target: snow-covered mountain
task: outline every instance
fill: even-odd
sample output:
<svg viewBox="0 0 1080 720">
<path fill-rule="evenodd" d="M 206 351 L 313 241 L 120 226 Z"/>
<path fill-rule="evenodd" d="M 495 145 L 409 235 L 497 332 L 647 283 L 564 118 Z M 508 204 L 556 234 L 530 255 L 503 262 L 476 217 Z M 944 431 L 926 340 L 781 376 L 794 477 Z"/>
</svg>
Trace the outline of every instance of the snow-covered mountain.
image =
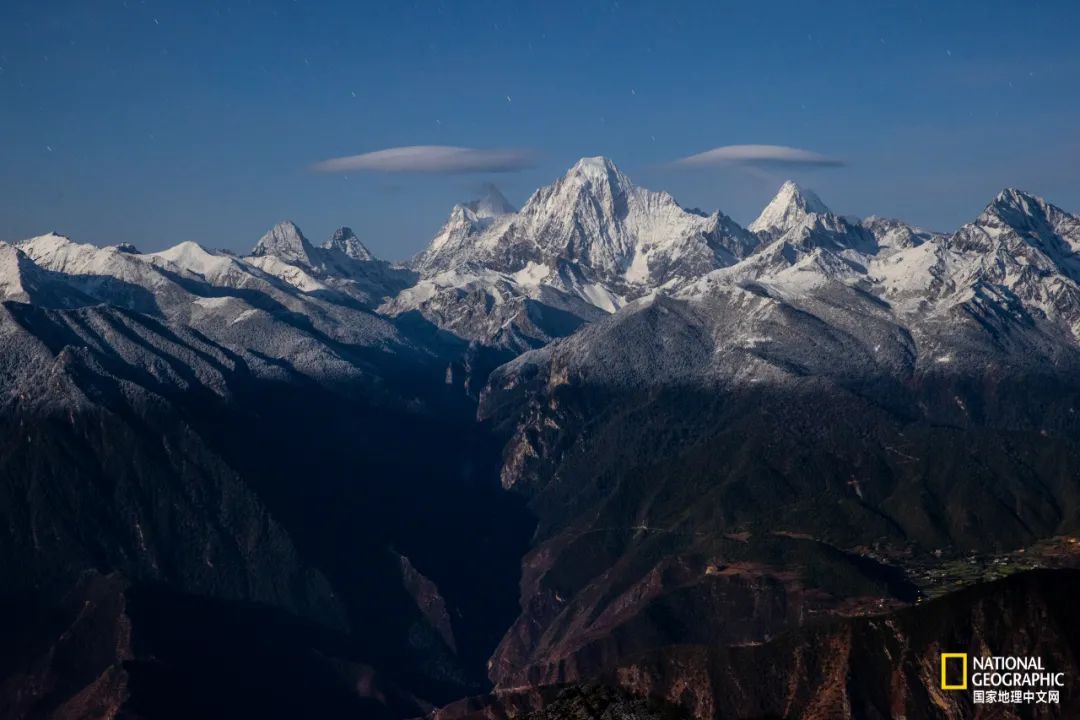
<svg viewBox="0 0 1080 720">
<path fill-rule="evenodd" d="M 719 212 L 709 215 L 682 208 L 669 194 L 638 187 L 606 157 L 582 158 L 558 181 L 535 192 L 517 213 L 495 191 L 477 201 L 457 206 L 430 245 L 409 264 L 423 276 L 417 287 L 407 290 L 383 308 L 395 314 L 415 309 L 433 319 L 454 313 L 456 303 L 470 303 L 459 315 L 485 318 L 484 322 L 455 328 L 466 337 L 522 349 L 558 336 L 576 325 L 559 324 L 564 330 L 538 328 L 521 315 L 506 312 L 504 302 L 508 297 L 524 307 L 529 299 L 574 315 L 582 322 L 594 319 L 597 311 L 612 313 L 629 301 L 658 289 L 677 287 L 713 269 L 735 263 L 755 248 L 759 239 Z M 484 307 L 499 308 L 498 320 L 487 320 Z M 513 329 L 509 343 L 503 329 Z M 500 337 L 492 334 L 493 325 L 499 327 Z"/>
<path fill-rule="evenodd" d="M 575 333 L 580 327 L 660 294 L 691 301 L 756 286 L 769 297 L 798 306 L 842 285 L 865 294 L 867 316 L 883 313 L 913 334 L 960 311 L 1012 332 L 1043 322 L 1080 334 L 1080 219 L 1018 189 L 1002 191 L 973 222 L 953 233 L 934 233 L 894 220 L 871 217 L 859 222 L 833 212 L 816 194 L 787 181 L 747 230 L 719 212 L 706 214 L 681 208 L 669 194 L 636 187 L 611 161 L 585 157 L 554 183 L 535 192 L 518 212 L 493 185 L 479 199 L 458 205 L 429 246 L 404 269 L 376 259 L 351 229 L 342 227 L 320 247 L 309 241 L 293 222 L 281 222 L 264 235 L 245 258 L 187 243 L 148 255 L 131 248 L 96 248 L 50 233 L 1 250 L 3 296 L 48 307 L 72 307 L 100 301 L 191 325 L 231 343 L 241 337 L 261 352 L 269 348 L 256 339 L 275 334 L 245 332 L 256 319 L 296 330 L 297 317 L 331 338 L 353 343 L 405 342 L 391 319 L 414 314 L 464 340 L 519 353 Z"/>
<path fill-rule="evenodd" d="M 912 247 L 933 239 L 943 234 L 909 225 L 899 220 L 874 216 L 869 216 L 860 223 L 872 234 L 880 250 L 886 252 Z"/>
<path fill-rule="evenodd" d="M 707 215 L 681 208 L 669 194 L 637 187 L 606 157 L 582 158 L 556 183 L 537 190 L 517 213 L 496 215 L 471 232 L 448 235 L 443 231 L 412 265 L 426 275 L 474 263 L 509 274 L 528 270 L 538 281 L 574 294 L 610 312 L 633 298 L 670 283 L 694 276 L 744 257 L 756 243 L 751 235 L 721 213 Z"/>
<path fill-rule="evenodd" d="M 815 193 L 801 188 L 793 181 L 786 181 L 774 197 L 755 220 L 748 226 L 749 230 L 760 235 L 770 235 L 774 237 L 787 232 L 804 223 L 813 215 L 828 215 L 830 211 Z"/>
<path fill-rule="evenodd" d="M 514 213 L 515 209 L 494 185 L 488 184 L 483 195 L 477 199 L 454 206 L 447 221 L 424 251 L 417 255 L 410 263 L 413 268 L 425 274 L 430 274 L 446 268 L 452 264 L 439 259 L 453 255 L 467 256 L 474 243 L 473 238 L 491 227 L 496 220 Z"/>
<path fill-rule="evenodd" d="M 187 242 L 157 253 L 141 253 L 77 243 L 61 235 L 50 234 L 28 239 L 15 246 L 0 245 L 0 259 L 4 259 L 3 298 L 51 308 L 78 308 L 102 304 L 140 313 L 176 327 L 190 328 L 247 356 L 252 368 L 272 376 L 296 372 L 320 379 L 363 376 L 369 369 L 358 357 L 373 349 L 393 353 L 428 353 L 387 319 L 365 308 L 358 298 L 377 283 L 370 279 L 410 273 L 392 270 L 384 263 L 362 263 L 334 250 L 314 249 L 292 224 L 282 224 L 261 239 L 252 257 L 242 258 Z M 267 363 L 264 357 L 284 361 L 287 365 Z M 375 265 L 369 272 L 363 265 Z"/>
<path fill-rule="evenodd" d="M 483 193 L 479 198 L 464 204 L 464 208 L 470 211 L 476 218 L 485 219 L 491 219 L 516 212 L 516 209 L 493 183 L 485 183 L 483 187 Z"/>
<path fill-rule="evenodd" d="M 331 295 L 338 294 L 350 298 L 365 307 L 373 307 L 411 283 L 415 276 L 409 271 L 376 259 L 348 227 L 339 228 L 322 247 L 315 248 L 293 222 L 285 221 L 277 225 L 261 238 L 245 261 L 307 293 L 318 292 Z"/>
<path fill-rule="evenodd" d="M 430 245 L 409 264 L 420 278 L 380 307 L 391 316 L 414 311 L 462 338 L 519 352 L 541 346 L 631 302 L 658 292 L 684 298 L 697 296 L 711 287 L 757 283 L 784 297 L 803 295 L 834 282 L 862 287 L 900 313 L 916 310 L 927 316 L 969 296 L 981 298 L 982 311 L 1008 303 L 994 287 L 1027 299 L 1036 313 L 1069 315 L 1077 273 L 1074 249 L 1077 218 L 1036 198 L 1014 190 L 1003 192 L 975 222 L 952 234 L 930 232 L 897 220 L 870 217 L 861 221 L 834 213 L 816 194 L 787 181 L 746 230 L 718 211 L 708 215 L 681 208 L 670 195 L 637 187 L 606 158 L 584 158 L 553 184 L 536 191 L 518 213 L 493 189 L 482 199 L 457 206 Z M 538 321 L 545 315 L 559 322 Z"/>
<path fill-rule="evenodd" d="M 369 262 L 377 260 L 370 251 L 355 234 L 351 228 L 343 226 L 334 232 L 329 240 L 324 243 L 322 247 L 327 250 L 340 252 L 353 260 L 364 262 Z"/>
<path fill-rule="evenodd" d="M 543 396 L 560 386 L 617 388 L 802 386 L 812 377 L 842 384 L 891 382 L 903 387 L 929 377 L 1009 377 L 1026 374 L 1060 377 L 1080 370 L 1080 219 L 1041 199 L 1014 189 L 1002 191 L 975 220 L 951 234 L 931 233 L 898 221 L 871 218 L 858 224 L 834 214 L 817 198 L 788 182 L 754 225 L 764 244 L 738 263 L 708 272 L 694 282 L 640 298 L 563 340 L 523 355 L 494 372 L 486 397 L 487 413 L 497 415 L 503 402 L 519 403 L 523 387 L 532 383 Z M 959 399 L 947 410 L 953 421 L 965 423 L 979 410 Z M 504 480 L 512 485 L 520 468 L 511 463 L 504 470 Z M 533 397 L 534 407 L 545 407 L 549 401 Z M 543 454 L 533 447 L 525 456 Z"/>
<path fill-rule="evenodd" d="M 844 385 L 884 382 L 918 386 L 936 377 L 971 378 L 973 383 L 1020 376 L 1068 377 L 1080 370 L 1080 219 L 1028 193 L 1010 189 L 999 194 L 975 220 L 951 234 L 930 233 L 898 222 L 872 218 L 858 225 L 830 213 L 817 198 L 807 202 L 793 185 L 784 185 L 784 203 L 773 202 L 760 231 L 774 238 L 741 262 L 711 272 L 673 292 L 647 295 L 562 341 L 525 354 L 494 372 L 485 402 L 491 415 L 505 402 L 519 403 L 524 386 L 532 383 L 542 395 L 560 386 L 618 388 L 803 386 L 814 378 Z M 958 393 L 956 404 L 945 409 L 950 421 L 965 423 L 987 410 L 965 403 Z M 517 483 L 513 464 L 504 481 Z M 532 398 L 533 407 L 546 407 L 547 400 Z"/>
</svg>

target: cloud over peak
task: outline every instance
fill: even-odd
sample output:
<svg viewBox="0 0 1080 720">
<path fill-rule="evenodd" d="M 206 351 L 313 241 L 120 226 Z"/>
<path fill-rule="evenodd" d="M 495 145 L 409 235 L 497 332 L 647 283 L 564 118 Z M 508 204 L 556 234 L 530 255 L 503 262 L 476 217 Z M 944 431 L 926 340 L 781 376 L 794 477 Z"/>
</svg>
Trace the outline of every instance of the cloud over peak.
<svg viewBox="0 0 1080 720">
<path fill-rule="evenodd" d="M 835 167 L 844 165 L 844 161 L 807 150 L 779 145 L 727 145 L 679 159 L 671 163 L 672 167 L 681 168 L 700 168 L 730 165 L 771 166 L 802 166 Z"/>
<path fill-rule="evenodd" d="M 492 172 L 512 172 L 529 167 L 532 163 L 532 152 L 521 149 L 483 149 L 448 146 L 419 145 L 390 148 L 362 154 L 328 159 L 314 164 L 311 168 L 318 172 L 339 172 L 361 170 L 388 172 L 444 173 Z"/>
</svg>

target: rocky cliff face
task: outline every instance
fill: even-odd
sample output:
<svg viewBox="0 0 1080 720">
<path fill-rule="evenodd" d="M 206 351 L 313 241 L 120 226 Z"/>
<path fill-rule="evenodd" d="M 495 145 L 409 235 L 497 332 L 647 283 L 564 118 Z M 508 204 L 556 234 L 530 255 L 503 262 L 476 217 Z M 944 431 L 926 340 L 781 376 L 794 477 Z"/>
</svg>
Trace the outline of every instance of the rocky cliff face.
<svg viewBox="0 0 1080 720">
<path fill-rule="evenodd" d="M 1076 592 L 1078 577 L 1075 571 L 1019 575 L 994 584 L 970 588 L 940 600 L 889 615 L 841 621 L 787 635 L 763 645 L 718 650 L 714 648 L 682 648 L 640 659 L 616 671 L 619 685 L 638 692 L 676 699 L 697 718 L 790 717 L 809 718 L 905 717 L 962 718 L 977 715 L 982 709 L 973 704 L 971 692 L 940 690 L 940 653 L 965 652 L 972 657 L 999 655 L 1043 658 L 1045 666 L 1073 678 L 1077 670 L 1079 633 L 1061 593 Z M 1001 717 L 1068 717 L 1080 709 L 1075 690 L 1065 689 L 1059 705 L 1045 704 L 993 709 Z"/>
<path fill-rule="evenodd" d="M 1034 718 L 1070 717 L 1080 710 L 1080 698 L 1070 685 L 1061 691 L 1060 703 L 975 705 L 972 692 L 941 690 L 940 653 L 965 652 L 971 657 L 996 656 L 1041 657 L 1044 667 L 1071 679 L 1080 669 L 1080 631 L 1068 599 L 1080 590 L 1080 575 L 1075 570 L 1031 572 L 956 592 L 943 598 L 887 614 L 834 620 L 786 633 L 765 643 L 672 645 L 629 658 L 598 680 L 605 687 L 617 687 L 632 697 L 651 698 L 655 708 L 668 707 L 700 720 L 748 720 L 755 717 L 806 720 L 915 717 L 954 720 L 971 717 Z M 558 696 L 569 691 L 552 686 L 512 691 L 447 706 L 436 716 L 443 720 L 466 718 L 528 718 L 545 716 L 536 709 L 556 706 Z M 588 686 L 575 691 L 587 694 Z"/>
<path fill-rule="evenodd" d="M 504 455 L 502 483 L 527 495 L 539 521 L 537 541 L 525 564 L 521 616 L 495 655 L 491 675 L 500 685 L 574 681 L 592 676 L 645 646 L 706 637 L 721 643 L 761 642 L 783 630 L 858 606 L 873 608 L 912 601 L 909 577 L 913 561 L 1011 550 L 1055 534 L 1076 532 L 1078 510 L 1070 477 L 1080 470 L 1073 409 L 1079 399 L 1070 374 L 1024 374 L 1012 380 L 1004 367 L 968 377 L 921 370 L 909 336 L 867 323 L 856 326 L 872 337 L 857 343 L 798 312 L 760 335 L 774 338 L 801 327 L 776 347 L 814 347 L 828 360 L 816 368 L 802 351 L 798 360 L 763 347 L 726 358 L 711 338 L 733 338 L 737 333 L 701 325 L 725 316 L 672 301 L 657 301 L 647 309 L 602 323 L 551 349 L 543 364 L 531 365 L 529 356 L 496 372 L 481 410 L 512 433 Z M 604 364 L 581 363 L 574 342 L 588 343 L 587 358 L 608 358 Z M 736 380 L 752 372 L 761 380 L 744 388 Z M 695 376 L 696 366 L 719 374 Z"/>
</svg>

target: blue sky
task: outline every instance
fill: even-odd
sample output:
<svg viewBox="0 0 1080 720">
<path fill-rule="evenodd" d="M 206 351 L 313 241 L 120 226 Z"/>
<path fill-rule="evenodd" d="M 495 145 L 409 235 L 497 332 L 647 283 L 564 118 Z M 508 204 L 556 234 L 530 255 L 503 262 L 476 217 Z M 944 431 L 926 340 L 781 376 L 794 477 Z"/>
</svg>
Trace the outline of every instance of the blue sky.
<svg viewBox="0 0 1080 720">
<path fill-rule="evenodd" d="M 55 229 L 85 242 L 131 242 L 149 251 L 189 239 L 211 246 L 247 250 L 274 221 L 293 218 L 311 239 L 321 242 L 337 225 L 349 225 L 381 256 L 399 260 L 422 248 L 456 202 L 469 199 L 483 182 L 491 180 L 517 205 L 584 155 L 608 155 L 640 185 L 670 191 L 686 206 L 720 210 L 748 223 L 787 176 L 811 187 L 839 213 L 894 215 L 936 229 L 950 229 L 972 218 L 1005 185 L 1026 188 L 1075 213 L 1080 205 L 1080 2 L 804 2 L 438 2 L 334 3 L 27 2 L 8 0 L 0 10 L 0 239 L 11 240 Z M 415 144 L 531 150 L 529 168 L 499 173 L 314 172 L 310 166 L 323 160 Z M 717 146 L 767 143 L 803 149 L 844 161 L 840 167 L 726 165 L 694 170 L 672 169 L 670 162 Z"/>
</svg>

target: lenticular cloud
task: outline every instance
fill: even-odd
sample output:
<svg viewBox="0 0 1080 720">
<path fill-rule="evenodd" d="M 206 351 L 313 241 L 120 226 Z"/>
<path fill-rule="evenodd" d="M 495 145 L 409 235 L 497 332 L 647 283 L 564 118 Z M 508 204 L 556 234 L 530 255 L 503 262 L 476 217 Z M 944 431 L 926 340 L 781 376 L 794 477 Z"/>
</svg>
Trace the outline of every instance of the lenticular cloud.
<svg viewBox="0 0 1080 720">
<path fill-rule="evenodd" d="M 443 173 L 491 172 L 510 172 L 523 169 L 531 165 L 532 153 L 521 149 L 483 149 L 447 146 L 404 146 L 355 155 L 328 159 L 315 164 L 311 168 L 318 172 L 338 172 L 360 170 L 391 172 Z"/>
<path fill-rule="evenodd" d="M 844 161 L 808 150 L 778 145 L 730 145 L 716 148 L 674 161 L 671 166 L 679 168 L 700 168 L 727 165 L 788 166 L 807 166 L 830 167 L 843 166 Z"/>
</svg>

